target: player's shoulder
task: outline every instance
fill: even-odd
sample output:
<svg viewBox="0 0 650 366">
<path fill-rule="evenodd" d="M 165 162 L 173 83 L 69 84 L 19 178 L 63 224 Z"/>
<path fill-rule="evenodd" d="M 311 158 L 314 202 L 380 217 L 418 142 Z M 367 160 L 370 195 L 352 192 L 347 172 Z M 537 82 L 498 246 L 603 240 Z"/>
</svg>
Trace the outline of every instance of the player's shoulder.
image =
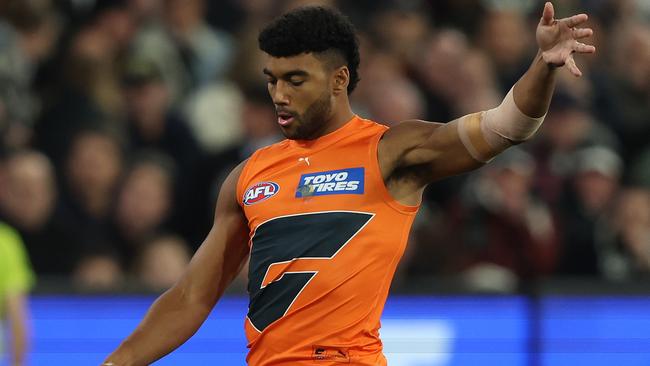
<svg viewBox="0 0 650 366">
<path fill-rule="evenodd" d="M 413 120 L 406 120 L 399 122 L 387 129 L 386 133 L 384 134 L 383 143 L 394 144 L 401 146 L 403 145 L 418 144 L 421 139 L 426 139 L 430 134 L 434 130 L 445 124 L 442 123 L 425 121 L 423 120 L 411 119 Z"/>
<path fill-rule="evenodd" d="M 389 129 L 388 125 L 385 123 L 378 122 L 370 119 L 358 116 L 357 117 L 360 122 L 359 126 L 363 129 L 385 131 Z"/>
<path fill-rule="evenodd" d="M 252 153 L 249 159 L 249 162 L 253 162 L 262 159 L 270 157 L 277 156 L 290 150 L 290 140 L 285 139 L 278 142 L 259 148 Z"/>
<path fill-rule="evenodd" d="M 266 167 L 273 164 L 273 162 L 283 159 L 291 150 L 289 140 L 286 139 L 281 141 L 259 148 L 253 152 L 245 162 L 243 162 L 243 172 L 249 171 L 255 167 L 263 166 Z"/>
</svg>

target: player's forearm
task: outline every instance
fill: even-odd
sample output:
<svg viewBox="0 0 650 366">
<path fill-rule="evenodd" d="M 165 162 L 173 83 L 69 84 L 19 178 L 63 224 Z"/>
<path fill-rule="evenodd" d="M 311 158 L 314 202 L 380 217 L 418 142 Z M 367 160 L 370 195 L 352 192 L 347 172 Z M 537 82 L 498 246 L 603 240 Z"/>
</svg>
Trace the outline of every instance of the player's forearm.
<svg viewBox="0 0 650 366">
<path fill-rule="evenodd" d="M 130 336 L 104 362 L 109 365 L 120 366 L 132 366 L 147 365 L 169 353 L 181 345 L 194 334 L 209 314 L 211 307 L 199 302 L 191 302 L 181 288 L 172 288 L 157 299 L 149 310 L 142 322 Z"/>
<path fill-rule="evenodd" d="M 513 91 L 513 96 L 517 107 L 527 116 L 536 118 L 544 116 L 548 110 L 555 86 L 555 75 L 557 68 L 546 63 L 542 58 L 541 50 L 535 57 L 530 67 L 514 86 Z"/>
</svg>

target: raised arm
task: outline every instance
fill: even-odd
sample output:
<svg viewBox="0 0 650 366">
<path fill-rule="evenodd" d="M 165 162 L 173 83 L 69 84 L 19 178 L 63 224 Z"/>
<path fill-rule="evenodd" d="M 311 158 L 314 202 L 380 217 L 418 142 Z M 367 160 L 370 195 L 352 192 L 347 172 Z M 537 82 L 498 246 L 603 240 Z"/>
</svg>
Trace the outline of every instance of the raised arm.
<svg viewBox="0 0 650 366">
<path fill-rule="evenodd" d="M 396 198 L 412 203 L 419 192 L 426 184 L 445 177 L 477 168 L 510 146 L 525 141 L 535 133 L 547 111 L 554 90 L 556 69 L 565 65 L 574 76 L 582 75 L 573 58 L 573 53 L 593 53 L 596 49 L 579 41 L 592 35 L 592 30 L 587 28 L 574 28 L 587 20 L 587 14 L 582 14 L 559 20 L 554 19 L 554 10 L 551 3 L 546 3 L 536 33 L 536 38 L 539 50 L 530 67 L 507 95 L 500 106 L 490 110 L 471 114 L 445 124 L 420 121 L 405 121 L 387 131 L 379 146 L 379 161 L 384 177 Z M 390 184 L 392 181 L 401 181 L 407 184 Z"/>
<path fill-rule="evenodd" d="M 184 275 L 176 284 L 157 299 L 147 313 L 143 320 L 131 335 L 104 361 L 103 365 L 117 366 L 148 365 L 179 347 L 197 331 L 227 287 L 240 271 L 249 253 L 248 242 L 248 228 L 245 218 L 236 198 L 236 185 L 244 163 L 242 163 L 232 171 L 223 184 L 218 199 L 213 227 L 191 261 Z"/>
</svg>

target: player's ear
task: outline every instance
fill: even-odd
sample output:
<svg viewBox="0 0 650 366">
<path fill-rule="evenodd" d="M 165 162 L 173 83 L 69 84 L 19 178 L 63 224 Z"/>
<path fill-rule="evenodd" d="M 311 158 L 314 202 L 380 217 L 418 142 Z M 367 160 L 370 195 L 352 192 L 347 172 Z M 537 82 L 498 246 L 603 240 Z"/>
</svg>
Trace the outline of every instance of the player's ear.
<svg viewBox="0 0 650 366">
<path fill-rule="evenodd" d="M 334 71 L 333 76 L 333 95 L 337 95 L 346 91 L 349 83 L 350 77 L 349 70 L 347 66 L 341 66 Z"/>
</svg>

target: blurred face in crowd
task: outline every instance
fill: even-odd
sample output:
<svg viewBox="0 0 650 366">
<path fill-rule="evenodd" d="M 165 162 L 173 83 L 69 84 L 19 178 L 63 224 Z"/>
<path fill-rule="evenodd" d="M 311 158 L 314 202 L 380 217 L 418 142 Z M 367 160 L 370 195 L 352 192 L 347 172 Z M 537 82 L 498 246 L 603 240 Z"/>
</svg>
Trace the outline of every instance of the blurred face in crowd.
<svg viewBox="0 0 650 366">
<path fill-rule="evenodd" d="M 123 275 L 122 270 L 118 262 L 112 255 L 88 255 L 79 262 L 73 276 L 76 284 L 86 289 L 99 290 L 108 290 L 117 288 L 121 283 L 123 279 Z"/>
<path fill-rule="evenodd" d="M 164 128 L 165 116 L 169 107 L 170 99 L 169 91 L 163 81 L 149 81 L 128 87 L 126 91 L 126 101 L 129 113 L 137 128 L 144 138 L 154 139 L 160 136 Z"/>
<path fill-rule="evenodd" d="M 20 229 L 36 229 L 45 223 L 50 216 L 56 202 L 56 192 L 52 167 L 47 157 L 39 153 L 33 152 L 26 152 L 12 157 L 6 162 L 4 178 L 0 187 L 0 202 L 4 214 L 8 216 Z"/>
<path fill-rule="evenodd" d="M 562 151 L 569 151 L 575 148 L 579 143 L 583 141 L 593 124 L 592 119 L 588 112 L 577 108 L 568 107 L 560 110 L 555 110 L 548 113 L 544 126 L 541 132 L 555 149 Z"/>
<path fill-rule="evenodd" d="M 493 171 L 493 178 L 497 186 L 500 187 L 503 207 L 509 212 L 516 214 L 523 213 L 529 202 L 529 196 L 531 185 L 532 169 L 514 166 L 510 166 Z"/>
<path fill-rule="evenodd" d="M 150 243 L 144 249 L 141 259 L 140 265 L 137 271 L 141 280 L 144 284 L 152 289 L 158 290 L 167 289 L 176 283 L 182 275 L 190 260 L 190 256 L 186 244 L 182 239 L 171 236 L 167 236 L 158 239 Z"/>
<path fill-rule="evenodd" d="M 245 133 L 250 139 L 262 139 L 277 135 L 277 129 L 275 119 L 275 114 L 272 106 L 268 102 L 264 103 L 257 101 L 245 101 L 242 112 L 242 121 Z"/>
<path fill-rule="evenodd" d="M 179 32 L 189 31 L 200 23 L 202 22 L 204 11 L 204 0 L 165 0 L 165 4 L 164 9 L 166 18 L 168 23 L 174 31 Z"/>
<path fill-rule="evenodd" d="M 614 45 L 612 55 L 618 76 L 626 80 L 637 89 L 647 91 L 650 86 L 650 28 L 645 24 L 635 24 L 622 27 L 618 30 L 614 41 Z"/>
<path fill-rule="evenodd" d="M 133 168 L 124 182 L 118 198 L 117 213 L 117 220 L 126 235 L 136 239 L 153 231 L 167 218 L 172 204 L 172 183 L 169 176 L 164 172 L 162 168 L 152 163 L 141 163 Z"/>
<path fill-rule="evenodd" d="M 374 17 L 372 26 L 375 33 L 379 36 L 382 46 L 390 52 L 401 58 L 408 58 L 413 55 L 414 51 L 419 50 L 421 43 L 427 36 L 429 31 L 428 24 L 425 14 L 414 11 L 392 10 L 384 11 Z M 387 24 L 392 25 L 387 28 Z"/>
<path fill-rule="evenodd" d="M 529 43 L 528 36 L 530 33 L 526 24 L 525 19 L 522 15 L 516 12 L 504 12 L 491 12 L 486 16 L 480 32 L 480 42 L 496 63 L 501 66 L 509 66 L 516 65 L 527 54 Z"/>
<path fill-rule="evenodd" d="M 130 12 L 134 15 L 137 20 L 143 20 L 150 19 L 156 17 L 159 13 L 161 9 L 162 1 L 160 0 L 133 0 L 129 2 L 129 8 Z"/>
<path fill-rule="evenodd" d="M 618 225 L 624 229 L 628 228 L 632 229 L 638 227 L 646 230 L 650 230 L 650 190 L 638 188 L 627 188 L 621 192 L 617 201 L 616 214 Z"/>
<path fill-rule="evenodd" d="M 458 80 L 462 80 L 462 66 L 465 61 L 469 51 L 469 45 L 466 36 L 460 32 L 453 30 L 443 30 L 439 32 L 424 46 L 422 56 L 416 60 L 416 66 L 419 73 L 427 88 L 432 92 L 449 100 L 453 100 L 460 92 L 461 86 Z"/>
<path fill-rule="evenodd" d="M 117 7 L 108 10 L 99 16 L 97 22 L 99 27 L 103 32 L 107 36 L 120 48 L 126 47 L 135 33 L 136 29 L 135 19 L 127 7 Z"/>
<path fill-rule="evenodd" d="M 425 111 L 425 101 L 419 90 L 406 78 L 401 77 L 391 80 L 384 80 L 373 84 L 372 88 L 369 92 L 368 105 L 369 111 L 376 121 L 390 125 L 405 120 L 419 117 L 423 115 Z M 385 103 L 388 99 L 391 103 Z"/>
<path fill-rule="evenodd" d="M 618 186 L 618 178 L 598 171 L 585 171 L 577 174 L 575 180 L 576 192 L 585 207 L 592 213 L 599 213 L 606 209 L 613 199 L 616 193 Z"/>
<path fill-rule="evenodd" d="M 290 139 L 313 139 L 321 135 L 327 128 L 326 123 L 332 115 L 332 105 L 334 97 L 332 93 L 333 69 L 328 64 L 327 59 L 338 57 L 333 55 L 322 55 L 316 56 L 312 53 L 304 53 L 296 56 L 275 58 L 269 55 L 263 72 L 267 77 L 268 90 L 275 106 L 279 125 L 283 134 Z"/>
<path fill-rule="evenodd" d="M 98 195 L 103 196 L 110 195 L 121 173 L 122 166 L 121 157 L 121 152 L 117 142 L 112 138 L 104 134 L 93 132 L 86 132 L 77 136 L 74 140 L 68 157 L 67 166 L 67 179 L 73 191 L 80 195 L 82 199 L 91 199 Z"/>
<path fill-rule="evenodd" d="M 619 230 L 624 245 L 634 256 L 641 267 L 646 269 L 650 269 L 650 190 L 641 188 L 627 188 L 622 191 L 617 202 L 615 213 L 615 222 Z"/>
</svg>

